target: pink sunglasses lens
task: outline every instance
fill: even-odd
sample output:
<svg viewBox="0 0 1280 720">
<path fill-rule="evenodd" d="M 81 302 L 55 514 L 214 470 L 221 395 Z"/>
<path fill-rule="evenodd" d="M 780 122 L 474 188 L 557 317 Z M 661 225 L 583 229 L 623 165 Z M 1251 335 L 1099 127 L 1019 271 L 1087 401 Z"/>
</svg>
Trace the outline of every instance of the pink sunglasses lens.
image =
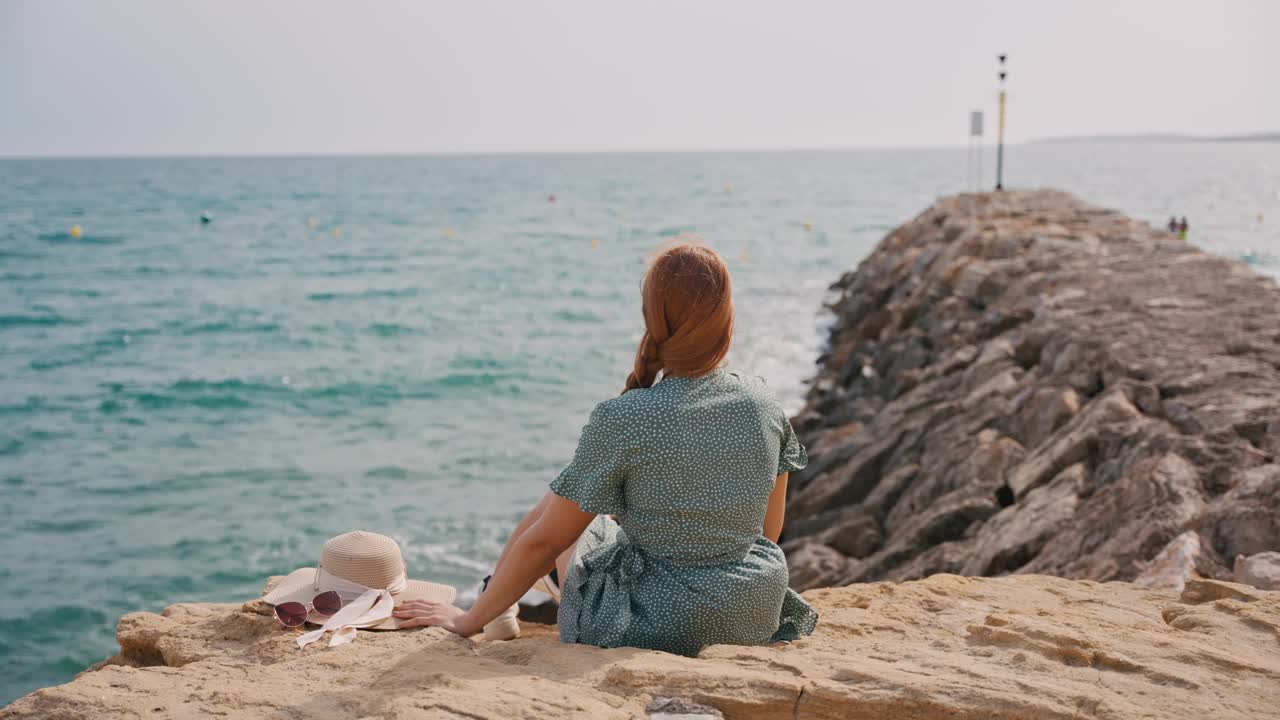
<svg viewBox="0 0 1280 720">
<path fill-rule="evenodd" d="M 319 614 L 329 618 L 340 610 L 342 606 L 342 602 L 339 594 L 335 591 L 327 591 L 318 595 L 314 598 L 312 603 L 315 611 Z"/>
<path fill-rule="evenodd" d="M 302 625 L 306 622 L 307 616 L 307 611 L 306 606 L 298 602 L 287 602 L 275 606 L 275 613 L 280 622 L 286 626 L 291 627 L 297 627 Z"/>
</svg>

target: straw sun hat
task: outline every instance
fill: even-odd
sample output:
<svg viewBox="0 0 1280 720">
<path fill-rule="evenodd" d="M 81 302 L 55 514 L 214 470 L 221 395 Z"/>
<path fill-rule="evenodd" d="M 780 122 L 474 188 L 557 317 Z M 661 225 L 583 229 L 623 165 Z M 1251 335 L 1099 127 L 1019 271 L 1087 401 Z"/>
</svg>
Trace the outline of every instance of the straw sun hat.
<svg viewBox="0 0 1280 720">
<path fill-rule="evenodd" d="M 390 537 L 366 531 L 354 531 L 328 539 L 324 545 L 318 568 L 298 568 L 281 580 L 263 599 L 274 606 L 290 601 L 309 604 L 317 594 L 331 590 L 337 591 L 346 605 L 367 589 L 386 589 L 397 605 L 413 599 L 450 604 L 456 599 L 457 590 L 450 586 L 407 578 L 406 569 L 399 545 Z M 392 630 L 399 628 L 399 619 L 390 617 L 369 625 L 359 625 L 365 629 Z M 308 614 L 308 622 L 323 625 L 328 618 L 313 611 Z"/>
</svg>

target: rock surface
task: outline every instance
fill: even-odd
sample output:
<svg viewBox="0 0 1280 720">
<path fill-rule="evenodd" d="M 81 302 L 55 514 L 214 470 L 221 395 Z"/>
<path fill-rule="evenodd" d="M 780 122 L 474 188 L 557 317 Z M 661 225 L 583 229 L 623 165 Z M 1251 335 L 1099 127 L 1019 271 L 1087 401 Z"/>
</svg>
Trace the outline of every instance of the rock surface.
<svg viewBox="0 0 1280 720">
<path fill-rule="evenodd" d="M 1234 566 L 1234 582 L 1246 584 L 1263 589 L 1280 591 L 1280 552 L 1265 552 L 1246 557 L 1242 555 L 1237 557 Z"/>
<path fill-rule="evenodd" d="M 0 712 L 0 718 L 180 718 L 213 716 L 262 718 L 638 718 L 706 705 L 728 718 L 1051 720 L 1073 718 L 1266 718 L 1280 706 L 1280 594 L 1222 582 L 1191 579 L 1180 597 L 1171 591 L 1037 576 L 982 578 L 936 575 L 925 580 L 898 584 L 887 582 L 807 592 L 822 618 L 815 635 L 790 645 L 759 647 L 713 646 L 694 659 L 649 651 L 560 644 L 548 626 L 526 626 L 527 636 L 507 643 L 463 640 L 439 629 L 361 634 L 356 643 L 331 649 L 315 645 L 302 652 L 259 602 L 240 605 L 174 605 L 160 615 L 138 612 L 120 620 L 121 655 L 67 684 L 31 693 Z"/>
<path fill-rule="evenodd" d="M 1280 286 L 1239 263 L 1207 254 L 1161 231 L 1054 191 L 1038 191 L 949 197 L 888 235 L 861 265 L 838 282 L 831 341 L 796 427 L 810 451 L 811 464 L 792 478 L 785 541 L 796 586 L 806 588 L 880 580 L 908 580 L 940 572 L 985 576 L 1035 572 L 1097 581 L 1139 578 L 1173 587 L 1189 577 L 1231 578 L 1234 559 L 1280 548 Z M 1199 538 L 1182 542 L 1153 567 L 1158 555 L 1188 530 Z"/>
<path fill-rule="evenodd" d="M 1133 582 L 1144 587 L 1160 587 L 1173 589 L 1180 592 L 1185 586 L 1187 580 L 1200 577 L 1196 567 L 1196 561 L 1203 554 L 1200 536 L 1195 530 L 1188 530 L 1179 535 L 1163 549 Z M 1241 580 L 1241 574 L 1237 569 L 1234 581 L 1257 586 L 1258 585 Z"/>
</svg>

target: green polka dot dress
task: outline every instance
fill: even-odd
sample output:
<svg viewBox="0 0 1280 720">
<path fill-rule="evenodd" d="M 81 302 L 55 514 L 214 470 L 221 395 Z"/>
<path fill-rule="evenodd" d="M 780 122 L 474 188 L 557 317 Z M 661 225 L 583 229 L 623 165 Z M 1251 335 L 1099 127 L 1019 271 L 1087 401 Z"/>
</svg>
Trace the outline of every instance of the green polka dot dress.
<svg viewBox="0 0 1280 720">
<path fill-rule="evenodd" d="M 692 656 L 711 644 L 757 645 L 812 634 L 818 615 L 789 585 L 784 552 L 761 534 L 768 502 L 777 475 L 802 468 L 808 460 L 783 411 L 761 379 L 740 376 L 722 369 L 698 378 L 667 378 L 650 388 L 634 390 L 596 406 L 582 434 L 574 459 L 550 486 L 555 493 L 598 515 L 582 536 L 563 584 L 558 620 L 561 640 L 607 647 L 643 647 Z"/>
</svg>

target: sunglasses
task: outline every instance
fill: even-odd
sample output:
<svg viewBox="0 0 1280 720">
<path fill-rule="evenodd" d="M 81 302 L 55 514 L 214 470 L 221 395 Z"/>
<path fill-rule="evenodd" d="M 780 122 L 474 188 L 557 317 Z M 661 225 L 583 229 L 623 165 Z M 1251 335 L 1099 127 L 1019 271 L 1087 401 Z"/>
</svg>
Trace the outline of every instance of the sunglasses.
<svg viewBox="0 0 1280 720">
<path fill-rule="evenodd" d="M 326 617 L 330 617 L 337 613 L 344 605 L 338 592 L 332 590 L 323 592 L 315 596 L 309 604 L 294 601 L 282 603 L 274 607 L 276 617 L 284 625 L 288 627 L 299 627 L 306 622 L 310 611 L 314 610 L 318 614 Z"/>
</svg>

